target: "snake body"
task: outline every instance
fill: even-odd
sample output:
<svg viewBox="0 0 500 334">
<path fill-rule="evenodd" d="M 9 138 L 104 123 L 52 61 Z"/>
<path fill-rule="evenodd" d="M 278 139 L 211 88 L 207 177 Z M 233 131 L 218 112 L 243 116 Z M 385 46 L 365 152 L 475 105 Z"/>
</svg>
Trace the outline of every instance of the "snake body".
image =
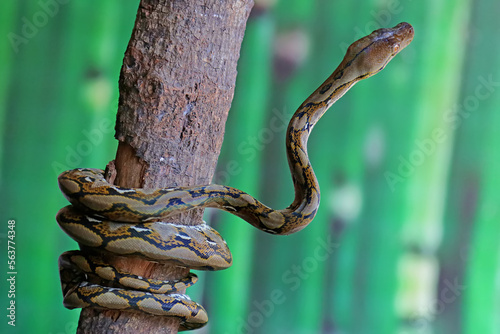
<svg viewBox="0 0 500 334">
<path fill-rule="evenodd" d="M 377 30 L 355 42 L 349 47 L 343 60 L 328 79 L 303 102 L 292 117 L 286 132 L 286 151 L 295 191 L 295 198 L 290 206 L 281 210 L 274 210 L 243 191 L 228 186 L 212 184 L 203 186 L 154 189 L 127 189 L 107 183 L 103 170 L 82 168 L 63 172 L 58 178 L 60 189 L 72 205 L 61 209 L 56 217 L 61 228 L 81 245 L 92 250 L 91 256 L 80 252 L 64 253 L 60 259 L 60 264 L 65 306 L 70 308 L 81 307 L 94 307 L 142 311 L 150 314 L 181 317 L 183 328 L 188 329 L 201 327 L 208 319 L 202 306 L 192 301 L 186 296 L 176 292 L 194 283 L 195 277 L 191 276 L 180 282 L 156 282 L 118 271 L 105 263 L 98 252 L 109 252 L 120 255 L 132 255 L 160 263 L 173 263 L 180 266 L 203 270 L 217 270 L 229 267 L 232 262 L 231 255 L 224 240 L 217 232 L 205 224 L 194 226 L 177 225 L 167 221 L 170 215 L 195 208 L 208 207 L 220 209 L 238 216 L 257 228 L 268 233 L 284 235 L 294 233 L 306 227 L 313 219 L 317 211 L 320 199 L 319 186 L 307 154 L 307 141 L 313 127 L 330 106 L 347 92 L 354 84 L 379 72 L 395 55 L 409 44 L 413 38 L 413 28 L 407 23 L 401 23 L 393 28 Z M 107 285 L 91 285 L 85 281 L 88 275 L 104 280 Z"/>
</svg>

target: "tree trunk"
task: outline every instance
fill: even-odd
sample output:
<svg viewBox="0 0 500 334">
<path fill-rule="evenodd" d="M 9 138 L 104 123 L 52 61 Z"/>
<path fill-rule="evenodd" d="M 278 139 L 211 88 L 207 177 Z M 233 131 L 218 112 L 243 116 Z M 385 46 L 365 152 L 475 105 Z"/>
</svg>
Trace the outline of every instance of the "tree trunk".
<svg viewBox="0 0 500 334">
<path fill-rule="evenodd" d="M 120 95 L 116 127 L 116 137 L 119 141 L 115 163 L 109 165 L 109 179 L 119 186 L 148 188 L 201 185 L 210 183 L 214 173 L 223 138 L 225 123 L 233 96 L 236 74 L 236 67 L 247 18 L 253 4 L 253 0 L 141 0 L 133 33 L 125 54 L 119 83 Z M 85 308 L 81 314 L 78 333 L 178 333 L 179 319 L 135 313 Z M 118 268 L 144 277 L 159 278 L 166 280 L 184 278 L 190 270 L 168 265 L 162 265 L 135 258 L 109 256 L 110 263 Z M 170 219 L 178 224 L 193 225 L 202 223 L 203 210 L 193 210 Z"/>
</svg>

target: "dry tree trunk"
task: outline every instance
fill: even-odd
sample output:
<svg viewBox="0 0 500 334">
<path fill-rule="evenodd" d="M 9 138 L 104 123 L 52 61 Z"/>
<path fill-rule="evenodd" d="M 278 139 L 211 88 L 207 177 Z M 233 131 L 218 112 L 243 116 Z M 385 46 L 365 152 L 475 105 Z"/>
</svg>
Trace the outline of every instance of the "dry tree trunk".
<svg viewBox="0 0 500 334">
<path fill-rule="evenodd" d="M 119 83 L 120 95 L 116 127 L 116 137 L 119 141 L 115 164 L 110 166 L 115 173 L 115 184 L 121 186 L 151 188 L 173 186 L 191 186 L 211 183 L 223 138 L 225 121 L 233 96 L 236 74 L 236 67 L 247 18 L 253 4 L 253 0 L 141 0 L 132 36 L 125 54 Z M 179 323 L 178 319 L 129 312 L 105 311 L 88 308 L 81 312 L 78 333 L 177 333 Z M 161 265 L 138 259 L 109 256 L 110 263 L 120 269 L 145 277 L 167 279 L 178 279 L 186 276 L 189 270 L 167 265 Z M 202 223 L 202 210 L 194 210 L 174 217 L 178 224 L 193 225 Z"/>
</svg>

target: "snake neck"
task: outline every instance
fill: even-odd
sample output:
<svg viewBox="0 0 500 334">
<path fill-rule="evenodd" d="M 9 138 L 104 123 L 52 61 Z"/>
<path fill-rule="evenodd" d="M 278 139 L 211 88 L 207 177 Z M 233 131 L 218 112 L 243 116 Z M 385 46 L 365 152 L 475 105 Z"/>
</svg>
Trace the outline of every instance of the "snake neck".
<svg viewBox="0 0 500 334">
<path fill-rule="evenodd" d="M 288 162 L 292 176 L 295 192 L 295 199 L 287 209 L 313 219 L 319 205 L 320 199 L 319 185 L 307 153 L 307 144 L 309 136 L 314 126 L 329 108 L 333 104 L 340 98 L 358 81 L 363 78 L 351 75 L 346 69 L 350 66 L 348 62 L 342 62 L 339 66 L 325 82 L 303 102 L 301 106 L 297 109 L 288 126 L 286 140 Z"/>
<path fill-rule="evenodd" d="M 288 127 L 286 141 L 289 165 L 293 180 L 295 191 L 295 199 L 287 210 L 291 210 L 292 214 L 297 214 L 305 218 L 295 230 L 302 228 L 310 222 L 314 216 L 319 205 L 319 186 L 307 154 L 307 142 L 311 131 L 316 123 L 330 107 L 334 103 L 340 98 L 356 83 L 381 71 L 394 56 L 411 42 L 414 34 L 413 29 L 408 23 L 401 23 L 393 28 L 385 29 L 379 29 L 355 42 L 349 46 L 343 60 L 329 78 L 304 101 L 292 118 Z"/>
</svg>

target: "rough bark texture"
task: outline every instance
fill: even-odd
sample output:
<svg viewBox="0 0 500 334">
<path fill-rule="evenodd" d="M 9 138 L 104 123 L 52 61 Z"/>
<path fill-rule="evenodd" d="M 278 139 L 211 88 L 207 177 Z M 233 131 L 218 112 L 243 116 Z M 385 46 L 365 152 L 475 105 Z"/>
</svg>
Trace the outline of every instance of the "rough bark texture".
<svg viewBox="0 0 500 334">
<path fill-rule="evenodd" d="M 210 183 L 214 173 L 223 138 L 224 126 L 233 96 L 236 74 L 236 67 L 246 22 L 254 0 L 141 0 L 133 33 L 125 54 L 119 83 L 120 95 L 116 127 L 116 134 L 119 144 L 115 163 L 110 165 L 108 177 L 120 186 L 150 188 L 176 186 L 191 186 Z M 90 308 L 82 310 L 78 333 L 176 333 L 179 325 L 178 319 L 129 312 L 105 311 Z M 176 279 L 186 276 L 190 269 L 157 264 L 138 259 L 109 256 L 109 261 L 118 268 L 145 277 L 168 279 Z M 202 210 L 194 210 L 171 219 L 177 223 L 189 225 L 202 223 Z"/>
</svg>

